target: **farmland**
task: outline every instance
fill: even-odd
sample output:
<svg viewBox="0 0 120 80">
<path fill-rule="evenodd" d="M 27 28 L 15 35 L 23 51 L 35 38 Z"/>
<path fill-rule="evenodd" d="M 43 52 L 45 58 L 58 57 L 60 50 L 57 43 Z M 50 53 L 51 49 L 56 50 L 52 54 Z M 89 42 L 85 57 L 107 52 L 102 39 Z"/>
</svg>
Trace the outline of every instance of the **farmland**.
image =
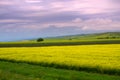
<svg viewBox="0 0 120 80">
<path fill-rule="evenodd" d="M 44 38 L 44 41 L 40 42 L 37 42 L 37 39 L 29 40 L 30 39 L 26 40 L 19 41 L 9 42 L 0 42 L 0 47 L 36 47 L 51 46 L 65 46 L 80 45 L 86 45 L 101 44 L 120 44 L 120 32 L 108 32 L 108 33 L 90 34 L 79 35 L 63 36 L 56 37 Z"/>
<path fill-rule="evenodd" d="M 22 62 L 26 63 L 39 65 L 44 66 L 57 68 L 68 69 L 80 71 L 95 72 L 99 73 L 112 74 L 120 75 L 120 63 L 119 65 L 120 57 L 120 48 L 119 50 L 120 45 L 118 44 L 107 44 L 105 45 L 91 45 L 73 46 L 62 46 L 44 47 L 33 47 L 27 48 L 29 47 L 15 48 L 0 48 L 0 59 L 1 61 L 18 62 Z"/>
<path fill-rule="evenodd" d="M 51 46 L 64 46 L 79 45 L 86 45 L 101 44 L 120 44 L 120 39 L 104 39 L 100 40 L 102 39 L 98 40 L 100 39 L 95 39 L 81 40 L 67 40 L 63 39 L 65 40 L 46 40 L 42 42 L 31 41 L 23 42 L 2 42 L 0 43 L 0 47 L 36 47 Z"/>
<path fill-rule="evenodd" d="M 19 41 L 13 42 L 0 42 L 0 80 L 120 80 L 120 52 L 120 41 L 119 34 L 117 33 L 105 33 L 103 34 L 97 34 L 78 36 L 80 35 L 72 36 L 68 36 L 52 38 L 45 38 L 44 41 L 40 42 L 36 42 L 36 40 Z"/>
</svg>

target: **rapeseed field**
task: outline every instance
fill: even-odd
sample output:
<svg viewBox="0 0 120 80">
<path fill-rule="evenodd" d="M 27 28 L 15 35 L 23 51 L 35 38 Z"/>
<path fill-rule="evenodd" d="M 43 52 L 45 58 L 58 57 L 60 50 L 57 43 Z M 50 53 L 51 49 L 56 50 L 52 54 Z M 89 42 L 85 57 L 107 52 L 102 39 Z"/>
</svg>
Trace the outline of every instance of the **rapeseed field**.
<svg viewBox="0 0 120 80">
<path fill-rule="evenodd" d="M 17 47 L 11 48 L 0 48 L 0 59 L 4 61 L 18 62 L 22 62 L 39 65 L 50 67 L 59 68 L 69 69 L 74 70 L 81 70 L 90 72 L 94 72 L 110 74 L 115 74 L 120 75 L 120 44 L 107 44 L 103 45 L 90 45 L 72 46 L 58 46 L 40 47 L 27 47 L 15 48 Z"/>
</svg>

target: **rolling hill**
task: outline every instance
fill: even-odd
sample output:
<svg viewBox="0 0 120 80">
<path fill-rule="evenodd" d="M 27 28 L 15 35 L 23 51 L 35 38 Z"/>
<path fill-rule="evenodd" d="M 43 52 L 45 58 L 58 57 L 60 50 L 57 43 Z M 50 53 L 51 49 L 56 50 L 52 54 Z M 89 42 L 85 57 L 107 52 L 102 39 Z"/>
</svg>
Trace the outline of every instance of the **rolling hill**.
<svg viewBox="0 0 120 80">
<path fill-rule="evenodd" d="M 42 42 L 73 42 L 76 41 L 74 42 L 79 41 L 87 41 L 91 40 L 89 41 L 94 40 L 92 41 L 97 40 L 119 40 L 120 38 L 120 32 L 105 32 L 103 33 L 97 33 L 87 34 L 83 34 L 69 35 L 63 36 L 49 37 L 44 38 L 44 41 Z M 16 41 L 17 42 L 36 42 L 37 40 L 37 38 L 33 39 L 27 39 Z M 39 38 L 41 38 L 40 36 Z"/>
<path fill-rule="evenodd" d="M 44 38 L 47 40 L 80 40 L 93 39 L 120 39 L 120 32 L 104 32 L 106 33 L 101 33 L 87 34 L 80 34 L 74 35 L 62 36 L 54 37 Z"/>
</svg>

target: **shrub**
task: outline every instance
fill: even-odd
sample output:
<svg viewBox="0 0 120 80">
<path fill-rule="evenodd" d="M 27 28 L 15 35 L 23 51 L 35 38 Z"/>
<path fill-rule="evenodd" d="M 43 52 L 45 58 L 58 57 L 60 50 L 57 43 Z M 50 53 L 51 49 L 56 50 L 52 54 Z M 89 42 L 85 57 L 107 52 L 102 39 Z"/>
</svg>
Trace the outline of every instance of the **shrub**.
<svg viewBox="0 0 120 80">
<path fill-rule="evenodd" d="M 43 38 L 39 38 L 38 40 L 37 38 L 37 42 L 40 42 L 45 40 Z"/>
</svg>

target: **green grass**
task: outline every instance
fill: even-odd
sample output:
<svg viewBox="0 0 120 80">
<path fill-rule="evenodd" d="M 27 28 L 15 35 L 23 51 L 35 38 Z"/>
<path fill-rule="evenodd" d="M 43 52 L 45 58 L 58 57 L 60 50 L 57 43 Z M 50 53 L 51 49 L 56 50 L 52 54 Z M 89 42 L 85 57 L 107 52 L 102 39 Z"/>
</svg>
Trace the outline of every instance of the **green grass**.
<svg viewBox="0 0 120 80">
<path fill-rule="evenodd" d="M 87 40 L 88 39 L 84 40 L 46 40 L 42 42 L 36 42 L 34 41 L 30 42 L 32 41 L 24 42 L 2 42 L 0 43 L 0 47 L 34 47 L 49 46 L 64 46 L 79 45 L 86 45 L 101 44 L 120 44 L 120 39 L 101 39 L 103 40 L 99 39 L 91 39 Z"/>
<path fill-rule="evenodd" d="M 35 65 L 32 65 L 24 63 L 15 63 L 0 61 L 0 80 L 120 80 L 120 77 L 118 76 L 109 75 L 101 74 L 92 73 L 82 72 L 70 70 L 58 69 L 51 68 L 47 67 L 43 67 Z"/>
<path fill-rule="evenodd" d="M 0 80 L 41 80 L 37 78 L 33 78 L 29 77 L 19 74 L 7 71 L 1 70 L 0 71 Z"/>
<path fill-rule="evenodd" d="M 73 46 L 62 46 L 44 47 L 34 47 L 12 48 L 0 48 L 0 60 L 4 61 L 15 62 L 21 62 L 38 65 L 50 67 L 66 69 L 76 70 L 80 71 L 95 72 L 105 74 L 109 74 L 120 75 L 120 48 L 120 44 L 106 44 L 104 45 L 91 45 Z"/>
</svg>

